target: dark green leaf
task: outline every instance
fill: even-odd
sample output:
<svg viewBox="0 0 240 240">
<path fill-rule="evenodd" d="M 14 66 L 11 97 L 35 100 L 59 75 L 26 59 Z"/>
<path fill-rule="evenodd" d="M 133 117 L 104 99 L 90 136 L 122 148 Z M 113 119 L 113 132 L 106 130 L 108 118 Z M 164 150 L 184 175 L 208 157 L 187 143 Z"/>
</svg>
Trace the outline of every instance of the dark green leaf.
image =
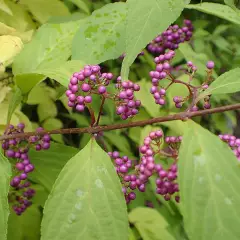
<svg viewBox="0 0 240 240">
<path fill-rule="evenodd" d="M 30 176 L 33 180 L 41 184 L 49 191 L 51 191 L 51 189 L 58 175 L 64 166 L 70 158 L 74 156 L 77 152 L 77 149 L 70 147 L 66 146 L 62 144 L 51 143 L 51 145 L 50 149 L 46 151 L 42 151 L 38 152 L 34 150 L 30 150 L 30 158 L 35 167 L 34 171 Z"/>
<path fill-rule="evenodd" d="M 7 239 L 10 240 L 39 240 L 40 238 L 40 231 L 41 217 L 41 213 L 37 205 L 33 205 L 25 211 L 21 216 L 16 215 L 16 213 L 12 211 L 11 212 L 9 217 L 8 228 L 8 235 Z"/>
</svg>

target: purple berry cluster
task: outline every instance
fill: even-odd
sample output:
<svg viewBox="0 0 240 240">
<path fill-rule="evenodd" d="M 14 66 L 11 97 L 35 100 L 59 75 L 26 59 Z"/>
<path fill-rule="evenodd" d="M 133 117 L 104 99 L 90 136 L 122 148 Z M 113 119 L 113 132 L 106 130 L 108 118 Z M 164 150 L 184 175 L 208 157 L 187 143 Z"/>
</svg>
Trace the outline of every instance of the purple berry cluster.
<svg viewBox="0 0 240 240">
<path fill-rule="evenodd" d="M 169 26 L 169 28 L 161 34 L 159 35 L 153 40 L 151 42 L 147 47 L 148 51 L 154 54 L 160 54 L 165 53 L 166 49 L 174 50 L 178 48 L 180 43 L 182 43 L 191 39 L 193 32 L 193 26 L 191 21 L 189 20 L 184 20 L 184 25 L 183 27 L 179 27 L 178 25 Z"/>
<path fill-rule="evenodd" d="M 154 61 L 155 61 L 156 65 L 155 71 L 151 71 L 149 74 L 152 79 L 152 86 L 150 90 L 150 91 L 153 96 L 155 100 L 155 103 L 162 106 L 165 105 L 166 101 L 165 102 L 166 89 L 162 87 L 159 87 L 159 83 L 164 79 L 170 74 L 170 69 L 171 67 L 170 62 L 173 58 L 175 56 L 175 52 L 171 50 L 170 51 L 164 54 L 162 54 L 158 57 L 156 57 Z"/>
<path fill-rule="evenodd" d="M 157 175 L 156 184 L 156 193 L 164 196 L 164 198 L 166 201 L 170 200 L 172 195 L 174 195 L 176 201 L 179 202 L 179 197 L 178 195 L 179 189 L 178 185 L 176 181 L 177 177 L 177 166 L 175 162 L 171 165 L 169 169 L 165 170 L 161 164 L 155 164 L 154 158 L 156 154 L 161 154 L 160 149 L 161 142 L 163 137 L 163 134 L 161 130 L 157 130 L 159 131 L 150 132 L 149 136 L 144 139 L 144 144 L 140 147 L 140 151 L 143 155 L 141 158 L 141 163 L 139 167 L 140 173 L 139 178 L 147 181 L 151 176 L 155 174 Z M 175 144 L 181 141 L 181 137 L 166 137 L 164 142 L 171 145 L 172 153 L 168 156 L 172 156 L 173 158 L 177 158 L 177 151 L 176 151 L 179 146 L 175 146 Z"/>
<path fill-rule="evenodd" d="M 146 186 L 150 177 L 157 173 L 156 188 L 156 192 L 164 196 L 165 200 L 170 200 L 171 196 L 174 195 L 177 202 L 179 202 L 178 190 L 178 184 L 176 183 L 177 173 L 177 167 L 176 163 L 172 164 L 169 169 L 165 170 L 162 165 L 155 163 L 154 156 L 159 153 L 161 142 L 163 138 L 163 132 L 160 130 L 149 133 L 151 134 L 144 139 L 144 145 L 139 148 L 140 152 L 142 155 L 140 163 L 136 165 L 126 156 L 121 157 L 118 152 L 114 151 L 108 153 L 114 162 L 115 168 L 117 173 L 120 178 L 122 185 L 122 192 L 124 193 L 125 199 L 127 204 L 136 198 L 135 189 L 141 192 L 145 192 Z M 178 144 L 181 140 L 181 137 L 171 137 L 166 139 L 168 144 L 172 144 L 171 147 L 174 148 L 174 144 Z M 135 170 L 130 175 L 129 173 L 133 167 L 134 164 Z M 174 151 L 173 157 L 177 157 L 176 151 Z"/>
<path fill-rule="evenodd" d="M 227 134 L 222 134 L 224 135 L 219 135 L 220 139 L 225 142 L 230 146 L 238 160 L 239 162 L 240 160 L 240 138 L 236 138 L 235 136 Z"/>
<path fill-rule="evenodd" d="M 68 106 L 74 108 L 79 112 L 83 112 L 85 108 L 86 104 L 88 104 L 92 102 L 92 98 L 91 94 L 98 94 L 102 95 L 106 93 L 107 91 L 106 86 L 108 86 L 110 82 L 113 78 L 113 74 L 111 73 L 101 73 L 100 68 L 100 66 L 96 65 L 87 65 L 79 72 L 74 73 L 71 78 L 68 86 L 68 90 L 66 91 L 66 95 L 68 98 Z"/>
<path fill-rule="evenodd" d="M 138 109 L 141 105 L 141 101 L 139 100 L 135 100 L 134 97 L 134 92 L 140 90 L 140 86 L 139 85 L 132 82 L 130 80 L 126 81 L 122 81 L 120 76 L 119 78 L 118 76 L 116 85 L 115 85 L 119 92 L 115 97 L 116 105 L 116 114 L 121 116 L 122 119 L 125 120 L 137 114 L 138 113 Z"/>
<path fill-rule="evenodd" d="M 179 190 L 179 186 L 177 182 L 178 172 L 177 162 L 180 145 L 182 141 L 182 136 L 168 136 L 163 138 L 163 132 L 160 130 L 150 132 L 148 136 L 144 140 L 143 145 L 139 147 L 139 150 L 142 155 L 139 163 L 135 163 L 126 156 L 120 156 L 119 152 L 116 151 L 108 153 L 114 163 L 116 171 L 122 183 L 122 190 L 127 204 L 136 198 L 135 189 L 141 192 L 145 192 L 148 181 L 151 176 L 156 175 L 156 193 L 163 196 L 166 201 L 173 199 L 178 203 L 180 202 Z M 240 161 L 240 139 L 230 135 L 226 134 L 218 136 L 231 147 L 238 160 Z M 174 161 L 165 169 L 162 164 L 155 163 L 155 155 L 159 155 L 163 157 L 168 157 L 169 161 L 172 157 Z M 166 145 L 165 149 L 160 147 Z M 164 141 L 165 145 L 163 145 L 163 139 Z M 132 174 L 129 174 L 130 170 Z M 134 166 L 134 170 L 132 170 Z"/>
<path fill-rule="evenodd" d="M 136 194 L 131 190 L 135 190 L 138 187 L 139 190 L 141 191 L 145 190 L 145 186 L 141 185 L 139 180 L 137 179 L 137 175 L 131 174 L 132 175 L 128 175 L 129 170 L 132 168 L 132 161 L 126 156 L 124 156 L 120 157 L 119 152 L 115 151 L 114 152 L 110 152 L 108 153 L 111 158 L 114 162 L 115 168 L 117 173 L 121 180 L 122 186 L 122 191 L 125 197 L 126 203 L 129 203 L 136 198 Z"/>
<path fill-rule="evenodd" d="M 172 84 L 182 84 L 186 86 L 189 92 L 189 95 L 185 97 L 179 96 L 174 96 L 173 99 L 176 108 L 182 108 L 184 103 L 190 100 L 195 103 L 191 107 L 190 111 L 198 111 L 198 107 L 194 101 L 195 101 L 197 97 L 201 92 L 209 88 L 209 84 L 212 80 L 212 71 L 214 67 L 214 61 L 208 61 L 206 65 L 207 69 L 207 79 L 202 85 L 198 86 L 192 86 L 191 82 L 196 71 L 197 71 L 197 67 L 190 61 L 187 62 L 187 68 L 184 73 L 187 74 L 189 78 L 189 82 L 184 82 L 180 80 L 175 79 L 172 73 L 173 67 L 171 66 L 171 62 L 175 55 L 175 52 L 172 50 L 170 50 L 164 54 L 161 54 L 157 57 L 155 57 L 154 61 L 156 64 L 155 70 L 150 72 L 149 74 L 151 78 L 152 84 L 152 88 L 151 86 L 150 92 L 153 96 L 156 104 L 162 106 L 166 104 L 166 100 L 165 99 L 167 91 Z M 203 109 L 207 109 L 211 108 L 210 100 L 210 96 L 206 96 L 204 99 Z M 165 80 L 171 81 L 168 85 L 163 87 L 161 83 Z"/>
<path fill-rule="evenodd" d="M 116 111 L 117 115 L 120 115 L 123 120 L 132 117 L 138 113 L 138 109 L 141 105 L 140 101 L 134 99 L 134 92 L 140 90 L 140 86 L 130 81 L 121 81 L 121 77 L 118 77 L 115 86 L 118 91 L 117 94 L 107 92 L 107 87 L 110 83 L 113 78 L 113 73 L 101 73 L 100 66 L 96 65 L 86 65 L 84 69 L 79 72 L 73 74 L 70 80 L 69 87 L 66 93 L 68 100 L 68 106 L 73 107 L 79 112 L 83 112 L 86 105 L 92 102 L 92 98 L 91 94 L 96 94 L 104 96 L 104 98 L 112 99 L 116 104 Z"/>
<path fill-rule="evenodd" d="M 30 161 L 28 153 L 31 145 L 38 151 L 42 149 L 45 150 L 50 148 L 50 135 L 46 134 L 42 136 L 34 136 L 27 138 L 17 138 L 8 140 L 4 140 L 2 144 L 2 148 L 4 151 L 6 157 L 16 160 L 15 167 L 14 169 L 16 174 L 13 178 L 10 183 L 11 187 L 15 189 L 10 195 L 9 199 L 14 202 L 13 209 L 17 215 L 21 215 L 31 204 L 30 199 L 35 195 L 35 190 L 28 187 L 32 184 L 28 181 L 27 182 L 28 174 L 34 171 L 34 165 Z M 19 133 L 24 133 L 25 124 L 19 123 L 16 127 L 9 125 L 4 134 L 9 135 Z M 43 128 L 38 128 L 37 132 L 43 131 Z"/>
</svg>

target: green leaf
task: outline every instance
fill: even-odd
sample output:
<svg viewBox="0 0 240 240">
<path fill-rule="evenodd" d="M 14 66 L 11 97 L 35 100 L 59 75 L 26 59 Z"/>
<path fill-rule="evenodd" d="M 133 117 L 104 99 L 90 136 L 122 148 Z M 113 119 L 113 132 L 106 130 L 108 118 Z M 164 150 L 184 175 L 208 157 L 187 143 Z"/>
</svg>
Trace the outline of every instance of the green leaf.
<svg viewBox="0 0 240 240">
<path fill-rule="evenodd" d="M 235 5 L 234 0 L 224 0 L 224 3 L 230 7 L 235 11 L 238 12 L 239 15 L 240 11 Z"/>
<path fill-rule="evenodd" d="M 109 140 L 110 143 L 114 145 L 122 152 L 127 155 L 131 154 L 131 148 L 127 138 L 123 135 L 120 133 L 115 132 L 117 131 L 113 131 L 111 132 L 109 131 L 104 133 L 104 137 Z M 117 142 L 116 140 L 117 138 Z"/>
<path fill-rule="evenodd" d="M 31 91 L 29 93 L 27 97 L 26 103 L 30 105 L 34 105 L 46 102 L 46 98 L 48 101 L 50 98 L 46 91 L 46 87 L 45 84 L 40 83 L 33 87 Z"/>
<path fill-rule="evenodd" d="M 85 2 L 86 1 L 80 0 L 68 0 L 73 3 L 77 6 L 79 6 L 77 7 L 85 12 L 85 13 L 90 14 L 90 10 L 88 6 Z"/>
<path fill-rule="evenodd" d="M 0 0 L 0 10 L 1 10 L 7 13 L 8 14 L 13 15 L 12 11 L 11 10 L 5 2 L 4 0 Z"/>
<path fill-rule="evenodd" d="M 72 59 L 78 59 L 83 61 L 88 64 L 98 64 L 106 60 L 118 58 L 125 50 L 125 32 L 126 20 L 125 22 L 126 14 L 126 3 L 115 3 L 113 4 L 108 4 L 102 8 L 96 11 L 84 21 L 81 27 L 76 34 L 73 40 L 72 49 Z"/>
<path fill-rule="evenodd" d="M 26 212 L 23 213 L 20 217 L 16 215 L 16 213 L 12 211 L 9 217 L 8 228 L 8 234 L 7 239 L 10 240 L 39 240 L 40 238 L 40 231 L 41 217 L 41 213 L 37 205 L 32 205 L 32 206 L 28 208 Z"/>
<path fill-rule="evenodd" d="M 42 121 L 47 119 L 48 118 L 53 118 L 57 116 L 57 108 L 55 102 L 54 102 L 50 99 L 46 99 L 46 101 L 39 104 L 37 110 L 38 115 L 39 117 L 39 121 L 42 122 Z"/>
<path fill-rule="evenodd" d="M 13 58 L 22 50 L 23 46 L 23 44 L 20 38 L 15 36 L 5 35 L 4 36 L 0 36 L 0 50 L 1 54 L 0 59 L 0 65 L 2 65 L 6 66 L 12 63 L 13 62 Z"/>
<path fill-rule="evenodd" d="M 13 28 L 8 26 L 5 24 L 1 22 L 0 23 L 0 35 L 10 35 L 16 32 L 16 29 Z"/>
<path fill-rule="evenodd" d="M 151 84 L 150 82 L 145 80 L 146 79 L 142 79 L 138 84 L 140 85 L 141 89 L 141 90 L 135 93 L 136 98 L 142 100 L 142 106 L 144 106 L 146 110 L 152 117 L 156 117 L 160 115 L 160 109 L 159 105 L 156 104 L 154 99 L 151 93 L 150 92 Z"/>
<path fill-rule="evenodd" d="M 190 4 L 185 7 L 189 9 L 193 9 L 209 14 L 214 15 L 218 17 L 222 18 L 234 23 L 239 24 L 240 24 L 240 15 L 230 7 L 225 5 L 216 3 L 204 2 L 205 3 L 197 4 Z"/>
<path fill-rule="evenodd" d="M 0 151 L 0 181 L 1 185 L 0 196 L 0 210 L 1 214 L 0 221 L 0 239 L 5 240 L 7 239 L 7 225 L 9 213 L 8 198 L 8 194 L 10 183 L 11 170 L 11 166 L 7 159 Z"/>
<path fill-rule="evenodd" d="M 240 91 L 240 68 L 236 68 L 234 69 L 229 71 L 225 73 L 220 76 L 210 85 L 208 89 L 201 94 L 200 95 L 198 98 L 198 100 L 202 99 L 206 96 L 211 94 L 212 95 L 219 94 L 234 93 Z"/>
<path fill-rule="evenodd" d="M 7 124 L 9 124 L 11 119 L 12 115 L 19 104 L 21 103 L 22 99 L 22 94 L 20 89 L 16 86 L 15 86 L 13 94 L 10 102 L 9 105 L 7 120 Z"/>
<path fill-rule="evenodd" d="M 126 204 L 121 189 L 121 185 L 114 168 L 108 155 L 97 144 L 92 138 L 85 148 L 73 157 L 65 166 L 61 172 L 46 203 L 44 211 L 44 215 L 42 223 L 42 240 L 57 240 L 62 239 L 69 240 L 76 239 L 93 240 L 97 239 L 102 240 L 128 240 L 128 222 Z"/>
<path fill-rule="evenodd" d="M 122 67 L 121 75 L 124 79 L 128 79 L 129 72 L 129 68 L 141 50 L 146 47 L 149 42 L 160 33 L 164 31 L 171 24 L 178 18 L 188 1 L 180 0 L 149 0 L 145 1 L 133 0 L 128 0 L 127 3 L 128 11 L 127 15 L 126 32 L 126 56 L 124 59 Z"/>
<path fill-rule="evenodd" d="M 43 122 L 43 128 L 47 130 L 61 129 L 63 127 L 63 123 L 59 119 L 55 118 L 49 118 Z M 64 143 L 63 140 L 63 135 L 61 134 L 54 134 L 50 136 L 52 137 L 51 138 L 55 141 L 60 143 Z"/>
<path fill-rule="evenodd" d="M 79 71 L 83 68 L 84 64 L 82 61 L 76 60 L 71 60 L 73 61 L 68 61 L 64 63 L 62 63 L 56 66 L 52 67 L 47 67 L 36 70 L 35 72 L 39 74 L 42 74 L 55 80 L 67 88 L 71 77 L 74 72 L 78 72 Z"/>
<path fill-rule="evenodd" d="M 129 220 L 138 230 L 141 236 L 144 240 L 174 240 L 174 238 L 167 229 L 169 225 L 164 218 L 158 211 L 154 209 L 141 207 L 138 207 L 129 213 Z"/>
<path fill-rule="evenodd" d="M 35 24 L 27 12 L 23 7 L 18 4 L 17 4 L 12 1 L 8 0 L 4 0 L 5 4 L 6 3 L 13 14 L 14 15 L 9 15 L 9 14 L 5 12 L 0 10 L 0 16 L 1 22 L 2 22 L 9 26 L 14 28 L 20 32 L 24 32 L 36 28 Z"/>
<path fill-rule="evenodd" d="M 239 230 L 240 218 L 239 220 L 240 210 L 240 196 L 239 192 L 240 178 L 240 170 L 237 159 L 227 144 L 223 142 L 217 137 L 193 122 L 187 122 L 188 128 L 184 135 L 182 144 L 180 149 L 179 162 L 179 177 L 181 204 L 181 208 L 184 218 L 184 225 L 190 239 L 198 240 L 202 239 L 223 240 L 229 239 L 236 240 L 240 238 Z"/>
<path fill-rule="evenodd" d="M 194 51 L 189 43 L 182 43 L 184 44 L 180 44 L 179 47 L 180 52 L 184 55 L 186 61 L 192 61 L 197 67 L 197 73 L 203 76 L 206 76 L 206 64 L 209 60 L 208 56 L 204 53 L 197 53 Z M 215 71 L 213 71 L 213 76 L 217 76 Z"/>
<path fill-rule="evenodd" d="M 51 189 L 58 175 L 62 169 L 69 159 L 70 159 L 77 153 L 77 149 L 62 144 L 52 143 L 51 144 L 51 148 L 47 151 L 42 151 L 38 152 L 34 150 L 30 150 L 30 158 L 32 163 L 34 164 L 35 168 L 34 172 L 30 175 L 31 179 L 42 185 L 49 191 L 51 191 Z"/>
<path fill-rule="evenodd" d="M 72 39 L 80 24 L 81 20 L 58 24 L 46 24 L 39 28 L 39 29 L 30 43 L 25 46 L 23 51 L 15 58 L 13 65 L 13 72 L 16 77 L 16 82 L 21 89 L 25 93 L 29 92 L 33 86 L 34 86 L 45 78 L 42 72 L 47 71 L 54 75 L 54 68 L 59 69 L 62 64 L 66 63 L 71 53 L 71 45 Z M 71 64 L 68 63 L 67 66 L 71 69 Z M 64 74 L 67 70 L 63 70 Z M 33 75 L 34 79 L 31 79 Z"/>
<path fill-rule="evenodd" d="M 53 0 L 49 1 L 43 0 L 34 0 L 36 1 L 28 0 L 21 0 L 20 3 L 27 7 L 28 10 L 33 14 L 34 18 L 42 24 L 48 21 L 50 17 L 55 16 L 66 16 L 71 14 L 65 4 L 58 0 Z"/>
</svg>

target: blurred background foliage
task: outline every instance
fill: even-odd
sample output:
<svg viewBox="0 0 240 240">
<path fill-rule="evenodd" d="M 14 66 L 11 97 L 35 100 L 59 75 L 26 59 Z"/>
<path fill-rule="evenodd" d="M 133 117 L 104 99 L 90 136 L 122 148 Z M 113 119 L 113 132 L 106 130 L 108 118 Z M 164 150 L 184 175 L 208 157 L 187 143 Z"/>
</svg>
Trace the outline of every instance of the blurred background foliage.
<svg viewBox="0 0 240 240">
<path fill-rule="evenodd" d="M 71 21 L 80 21 L 88 17 L 95 10 L 109 3 L 119 1 L 103 0 L 51 0 L 47 1 L 43 0 L 0 0 L 0 7 L 0 134 L 4 132 L 6 125 L 9 106 L 12 100 L 12 96 L 17 89 L 14 82 L 22 79 L 13 79 L 12 64 L 16 55 L 20 53 L 28 43 L 32 42 L 36 38 L 41 39 L 41 31 L 36 36 L 36 31 L 47 23 L 63 23 Z M 201 83 L 204 79 L 205 73 L 203 67 L 207 60 L 213 60 L 215 64 L 215 77 L 240 65 L 240 30 L 239 26 L 223 19 L 190 9 L 186 9 L 176 23 L 182 25 L 183 19 L 190 19 L 193 23 L 195 29 L 191 42 L 182 44 L 177 51 L 177 57 L 174 61 L 175 66 L 182 66 L 191 55 L 199 69 L 197 73 L 197 81 Z M 8 240 L 23 239 L 39 239 L 40 233 L 39 227 L 42 215 L 42 208 L 49 192 L 58 174 L 68 159 L 76 153 L 76 148 L 82 149 L 90 138 L 87 134 L 83 135 L 52 135 L 53 144 L 49 152 L 31 153 L 31 158 L 36 167 L 36 171 L 30 175 L 37 190 L 37 194 L 34 205 L 20 218 L 12 214 L 10 214 Z M 14 112 L 10 122 L 15 125 L 20 122 L 25 122 L 27 131 L 31 131 L 41 126 L 48 130 L 63 128 L 85 127 L 90 125 L 90 118 L 87 110 L 82 114 L 77 113 L 67 106 L 67 99 L 64 94 L 65 88 L 58 83 L 54 78 L 45 78 L 45 80 L 27 90 L 23 97 L 21 104 Z M 160 196 L 155 195 L 154 187 L 144 193 L 137 193 L 137 198 L 129 206 L 129 220 L 131 224 L 130 235 L 131 240 L 137 239 L 171 239 L 166 229 L 171 232 L 176 239 L 187 239 L 184 233 L 181 214 L 174 202 L 163 202 Z M 104 143 L 108 151 L 118 150 L 122 155 L 127 155 L 132 159 L 139 159 L 138 147 L 142 142 L 143 138 L 154 128 L 163 128 L 165 135 L 182 135 L 184 126 L 181 121 L 174 121 L 150 126 L 105 132 L 103 136 Z M 129 122 L 167 115 L 178 111 L 170 101 L 163 109 L 156 105 L 149 91 L 150 80 L 149 73 L 153 68 L 153 56 L 146 51 L 144 55 L 137 58 L 131 68 L 129 79 L 141 85 L 141 91 L 137 93 L 137 98 L 141 99 L 143 106 L 137 116 Z M 240 131 L 238 126 L 240 122 L 238 113 L 232 111 L 213 115 L 195 118 L 194 120 L 215 134 L 224 133 L 234 134 L 239 137 Z M 105 105 L 100 124 L 105 125 L 124 122 L 115 113 L 114 103 L 107 101 Z M 239 102 L 239 94 L 233 95 L 218 95 L 211 99 L 213 107 Z M 106 71 L 112 71 L 116 77 L 120 74 L 122 59 L 108 60 L 100 65 Z M 169 101 L 173 96 L 186 94 L 185 87 L 176 85 L 169 89 L 168 95 Z M 99 109 L 100 102 L 96 98 L 92 105 L 95 112 Z M 39 45 L 35 44 L 36 52 L 31 52 L 33 59 L 37 54 Z M 35 75 L 29 77 L 27 84 L 31 81 L 35 81 Z M 213 0 L 208 2 L 227 3 L 227 1 Z M 236 8 L 240 8 L 240 1 L 235 1 Z M 191 0 L 192 4 L 202 2 L 195 0 Z M 25 64 L 32 64 L 26 59 Z M 184 76 L 178 75 L 183 81 Z M 66 73 L 68 79 L 71 73 Z M 63 75 L 63 80 L 68 81 Z M 43 35 L 48 33 L 42 31 Z M 78 46 L 81 48 L 81 41 Z"/>
</svg>

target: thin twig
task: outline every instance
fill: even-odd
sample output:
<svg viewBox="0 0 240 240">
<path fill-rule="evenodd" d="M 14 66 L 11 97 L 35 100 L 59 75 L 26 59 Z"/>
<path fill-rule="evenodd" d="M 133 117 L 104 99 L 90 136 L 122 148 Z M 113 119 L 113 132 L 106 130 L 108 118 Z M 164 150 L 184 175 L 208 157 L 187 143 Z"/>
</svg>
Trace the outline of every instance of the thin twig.
<svg viewBox="0 0 240 240">
<path fill-rule="evenodd" d="M 105 96 L 102 96 L 102 99 L 100 108 L 97 119 L 95 126 L 98 126 L 102 112 L 105 101 L 106 97 L 105 99 Z"/>
<path fill-rule="evenodd" d="M 146 120 L 132 122 L 120 124 L 116 124 L 104 126 L 89 127 L 81 128 L 58 129 L 53 130 L 49 131 L 33 132 L 29 132 L 16 134 L 6 135 L 0 136 L 0 141 L 8 139 L 19 138 L 23 138 L 36 135 L 55 134 L 70 134 L 89 133 L 94 134 L 92 133 L 97 133 L 103 131 L 108 131 L 112 130 L 129 128 L 142 126 L 149 125 L 156 123 L 178 120 L 183 120 L 198 116 L 203 116 L 209 114 L 219 113 L 227 111 L 240 109 L 240 103 L 236 104 L 234 104 L 210 109 L 202 110 L 194 112 L 183 112 L 176 114 L 166 116 L 162 117 L 153 118 Z"/>
</svg>

